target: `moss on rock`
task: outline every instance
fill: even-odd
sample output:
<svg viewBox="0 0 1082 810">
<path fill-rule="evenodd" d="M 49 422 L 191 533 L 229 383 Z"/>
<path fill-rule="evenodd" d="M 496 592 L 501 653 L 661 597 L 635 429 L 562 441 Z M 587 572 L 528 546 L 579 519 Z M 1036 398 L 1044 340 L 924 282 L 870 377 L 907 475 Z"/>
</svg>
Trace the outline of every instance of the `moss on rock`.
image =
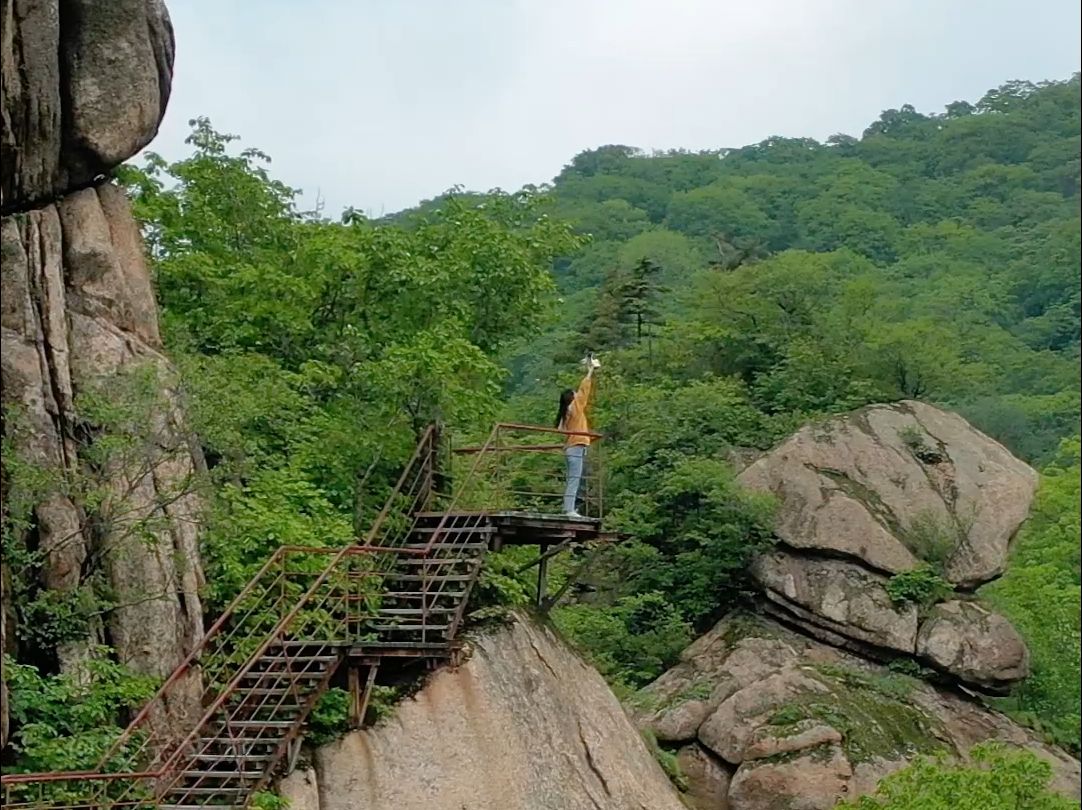
<svg viewBox="0 0 1082 810">
<path fill-rule="evenodd" d="M 778 708 L 768 721 L 777 736 L 784 736 L 803 726 L 805 720 L 815 720 L 829 725 L 842 734 L 842 748 L 853 765 L 879 758 L 890 759 L 945 750 L 939 740 L 944 736 L 937 720 L 909 703 L 906 698 L 917 682 L 908 676 L 896 673 L 874 674 L 837 666 L 821 666 L 808 669 L 809 673 L 828 687 L 828 694 L 809 694 L 801 696 Z"/>
</svg>

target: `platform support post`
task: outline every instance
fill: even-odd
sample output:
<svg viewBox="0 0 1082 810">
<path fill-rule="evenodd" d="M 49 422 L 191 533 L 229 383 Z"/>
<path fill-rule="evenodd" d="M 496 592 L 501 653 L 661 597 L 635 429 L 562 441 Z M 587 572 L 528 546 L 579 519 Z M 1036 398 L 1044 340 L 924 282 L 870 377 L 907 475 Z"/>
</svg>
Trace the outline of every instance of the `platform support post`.
<svg viewBox="0 0 1082 810">
<path fill-rule="evenodd" d="M 540 544 L 541 558 L 538 565 L 538 573 L 536 595 L 536 605 L 539 610 L 543 607 L 546 594 L 548 557 L 544 556 L 548 549 L 548 543 Z"/>
<path fill-rule="evenodd" d="M 350 725 L 352 729 L 362 729 L 379 667 L 379 663 L 369 663 L 366 678 L 362 686 L 359 667 L 351 666 L 348 673 L 348 683 L 350 695 Z"/>
</svg>

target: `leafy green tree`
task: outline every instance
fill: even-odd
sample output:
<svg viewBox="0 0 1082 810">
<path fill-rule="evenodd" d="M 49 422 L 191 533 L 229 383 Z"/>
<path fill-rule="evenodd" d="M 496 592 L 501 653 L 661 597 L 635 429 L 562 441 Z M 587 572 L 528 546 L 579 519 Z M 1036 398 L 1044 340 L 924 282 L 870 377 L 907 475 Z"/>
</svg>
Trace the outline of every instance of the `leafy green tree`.
<svg viewBox="0 0 1082 810">
<path fill-rule="evenodd" d="M 1067 810 L 1079 807 L 1079 803 L 1051 792 L 1048 787 L 1052 774 L 1051 765 L 1025 749 L 1013 749 L 994 743 L 979 745 L 971 751 L 973 765 L 959 765 L 933 760 L 924 759 L 882 780 L 875 794 L 840 804 L 839 807 L 860 810 L 938 810 L 949 807 L 954 810 Z"/>
<path fill-rule="evenodd" d="M 619 688 L 630 691 L 651 682 L 676 661 L 679 654 L 692 640 L 691 627 L 676 608 L 660 593 L 650 592 L 619 598 L 613 606 L 572 605 L 558 609 L 553 614 L 553 621 L 563 634 L 583 649 L 600 672 Z"/>
<path fill-rule="evenodd" d="M 770 241 L 774 235 L 771 221 L 766 214 L 747 193 L 735 187 L 718 184 L 675 194 L 670 201 L 666 218 L 667 227 L 693 236 L 712 237 L 719 236 L 731 242 L 742 240 L 751 240 L 765 243 Z"/>
<path fill-rule="evenodd" d="M 1016 544 L 1005 577 L 983 588 L 989 599 L 1008 616 L 1025 637 L 1031 653 L 1033 675 L 1019 686 L 1008 707 L 1047 731 L 1057 742 L 1079 752 L 1079 729 L 1082 724 L 1082 703 L 1080 661 L 1082 657 L 1082 639 L 1078 606 L 1082 600 L 1080 513 L 1082 486 L 1079 437 L 1075 436 L 1062 444 L 1057 458 L 1044 469 L 1037 503 Z"/>
</svg>

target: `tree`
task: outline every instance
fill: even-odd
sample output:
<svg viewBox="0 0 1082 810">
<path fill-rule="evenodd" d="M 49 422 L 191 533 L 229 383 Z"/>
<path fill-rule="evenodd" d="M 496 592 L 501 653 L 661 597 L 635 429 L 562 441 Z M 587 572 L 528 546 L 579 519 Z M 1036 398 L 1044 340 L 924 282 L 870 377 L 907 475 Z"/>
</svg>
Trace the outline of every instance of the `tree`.
<svg viewBox="0 0 1082 810">
<path fill-rule="evenodd" d="M 1033 675 L 1021 684 L 1007 705 L 1016 712 L 1026 714 L 1058 742 L 1077 754 L 1080 746 L 1079 728 L 1082 723 L 1081 663 L 1082 641 L 1078 606 L 1082 596 L 1080 517 L 1082 490 L 1079 437 L 1062 442 L 1057 458 L 1043 470 L 1041 488 L 1032 514 L 1015 545 L 1006 575 L 981 591 L 1021 630 L 1031 651 Z"/>
<path fill-rule="evenodd" d="M 721 236 L 727 240 L 749 240 L 766 243 L 773 237 L 773 225 L 765 213 L 743 190 L 729 186 L 718 184 L 672 195 L 665 222 L 668 228 L 694 236 L 707 237 Z"/>
<path fill-rule="evenodd" d="M 922 760 L 882 780 L 875 794 L 838 805 L 853 810 L 937 810 L 948 807 L 955 810 L 1070 810 L 1079 804 L 1049 791 L 1048 786 L 1052 773 L 1050 764 L 1025 749 L 1012 749 L 993 742 L 974 747 L 970 753 L 974 765 L 952 765 L 940 760 Z"/>
</svg>

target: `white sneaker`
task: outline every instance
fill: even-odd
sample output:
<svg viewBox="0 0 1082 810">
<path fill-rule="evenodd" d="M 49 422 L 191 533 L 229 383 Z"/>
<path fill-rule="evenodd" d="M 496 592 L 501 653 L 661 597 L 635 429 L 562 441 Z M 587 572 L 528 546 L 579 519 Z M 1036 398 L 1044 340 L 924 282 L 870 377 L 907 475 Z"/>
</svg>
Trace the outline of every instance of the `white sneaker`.
<svg viewBox="0 0 1082 810">
<path fill-rule="evenodd" d="M 568 518 L 581 519 L 584 517 L 576 511 L 571 511 L 565 514 Z"/>
</svg>

